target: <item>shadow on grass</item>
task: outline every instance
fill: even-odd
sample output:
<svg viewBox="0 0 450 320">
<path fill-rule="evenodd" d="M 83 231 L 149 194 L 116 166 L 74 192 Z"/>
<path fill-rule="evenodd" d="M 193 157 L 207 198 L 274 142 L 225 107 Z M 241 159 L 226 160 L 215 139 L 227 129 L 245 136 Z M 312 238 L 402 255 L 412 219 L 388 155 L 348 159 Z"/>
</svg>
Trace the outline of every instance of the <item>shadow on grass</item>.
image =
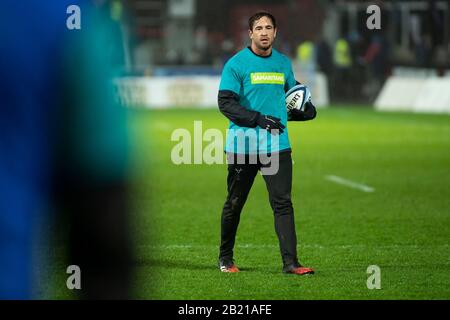
<svg viewBox="0 0 450 320">
<path fill-rule="evenodd" d="M 188 260 L 182 259 L 172 259 L 150 258 L 152 259 L 138 260 L 134 263 L 136 267 L 145 267 L 168 268 L 179 269 L 194 270 L 212 270 L 217 268 L 217 266 L 208 262 L 196 262 Z"/>
<path fill-rule="evenodd" d="M 219 271 L 218 265 L 209 261 L 199 261 L 197 262 L 185 259 L 150 258 L 148 259 L 136 260 L 134 264 L 137 267 L 149 267 L 171 269 L 198 270 L 202 270 Z M 282 270 L 268 269 L 263 266 L 239 266 L 239 270 L 243 273 L 251 272 L 265 274 L 280 274 Z"/>
</svg>

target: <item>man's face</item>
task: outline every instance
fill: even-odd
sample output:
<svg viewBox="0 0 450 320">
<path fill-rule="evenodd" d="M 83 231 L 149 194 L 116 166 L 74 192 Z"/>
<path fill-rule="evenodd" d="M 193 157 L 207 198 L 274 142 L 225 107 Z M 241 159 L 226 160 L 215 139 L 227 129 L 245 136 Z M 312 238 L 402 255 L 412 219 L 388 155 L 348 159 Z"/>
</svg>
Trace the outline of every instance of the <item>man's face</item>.
<svg viewBox="0 0 450 320">
<path fill-rule="evenodd" d="M 249 30 L 249 35 L 251 39 L 253 44 L 259 49 L 264 51 L 270 49 L 276 36 L 276 27 L 275 29 L 272 22 L 269 17 L 264 16 L 255 21 L 252 30 Z"/>
</svg>

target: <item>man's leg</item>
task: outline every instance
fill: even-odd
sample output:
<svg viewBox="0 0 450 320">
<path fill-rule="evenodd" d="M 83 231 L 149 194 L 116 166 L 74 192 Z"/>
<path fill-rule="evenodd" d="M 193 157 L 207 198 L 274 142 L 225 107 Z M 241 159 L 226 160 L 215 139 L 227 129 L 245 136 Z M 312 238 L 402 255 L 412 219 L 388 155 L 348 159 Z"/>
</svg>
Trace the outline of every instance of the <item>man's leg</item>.
<svg viewBox="0 0 450 320">
<path fill-rule="evenodd" d="M 297 242 L 293 209 L 291 199 L 292 175 L 292 161 L 290 151 L 279 154 L 279 171 L 273 175 L 264 175 L 264 177 L 269 194 L 270 202 L 274 212 L 275 222 L 275 229 L 278 237 L 283 263 L 283 272 L 301 275 L 314 273 L 313 269 L 301 266 L 298 261 L 296 248 Z"/>
<path fill-rule="evenodd" d="M 257 164 L 249 164 L 248 158 L 246 159 L 244 164 L 239 164 L 236 159 L 236 157 L 232 159 L 233 155 L 227 154 L 228 163 L 228 171 L 227 184 L 228 194 L 223 208 L 221 222 L 221 239 L 219 259 L 230 261 L 233 259 L 233 249 L 237 230 L 240 219 L 240 214 L 247 198 L 249 192 L 251 188 L 259 167 Z"/>
<path fill-rule="evenodd" d="M 275 224 L 275 228 L 279 241 L 280 249 L 284 266 L 295 264 L 298 264 L 297 257 L 297 252 L 296 248 L 297 242 L 293 209 L 291 198 L 292 176 L 292 167 L 291 152 L 283 152 L 279 154 L 279 169 L 276 174 L 263 176 L 269 193 L 270 204 L 274 212 Z"/>
</svg>

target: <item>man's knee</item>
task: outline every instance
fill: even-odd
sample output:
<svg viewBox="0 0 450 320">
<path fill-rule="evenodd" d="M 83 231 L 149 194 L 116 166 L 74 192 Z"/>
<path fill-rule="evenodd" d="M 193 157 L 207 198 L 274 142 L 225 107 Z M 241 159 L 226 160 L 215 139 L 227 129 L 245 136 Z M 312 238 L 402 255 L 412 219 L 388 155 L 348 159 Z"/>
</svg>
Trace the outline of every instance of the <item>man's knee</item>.
<svg viewBox="0 0 450 320">
<path fill-rule="evenodd" d="M 290 192 L 286 194 L 283 194 L 275 195 L 272 200 L 272 205 L 274 212 L 274 214 L 279 215 L 288 215 L 293 214 L 293 209 Z"/>
<path fill-rule="evenodd" d="M 227 216 L 231 216 L 240 214 L 241 211 L 246 200 L 239 196 L 232 196 L 226 200 L 224 213 L 225 212 Z"/>
</svg>

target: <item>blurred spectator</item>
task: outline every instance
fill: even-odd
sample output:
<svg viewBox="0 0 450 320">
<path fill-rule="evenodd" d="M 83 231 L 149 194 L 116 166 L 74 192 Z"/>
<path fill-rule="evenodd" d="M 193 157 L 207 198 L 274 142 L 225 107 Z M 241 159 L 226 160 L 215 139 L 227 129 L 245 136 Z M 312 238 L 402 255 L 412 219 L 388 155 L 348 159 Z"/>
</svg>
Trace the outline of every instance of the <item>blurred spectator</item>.
<svg viewBox="0 0 450 320">
<path fill-rule="evenodd" d="M 222 42 L 221 47 L 223 53 L 221 58 L 221 62 L 222 66 L 235 54 L 235 47 L 233 41 L 230 39 L 226 39 Z"/>
<path fill-rule="evenodd" d="M 363 59 L 369 69 L 368 85 L 368 89 L 367 93 L 372 100 L 374 99 L 376 95 L 379 91 L 387 76 L 388 72 L 388 46 L 386 40 L 382 31 L 374 31 L 372 34 L 371 41 L 366 51 Z"/>
<path fill-rule="evenodd" d="M 67 44 L 61 71 L 64 77 L 62 82 L 61 111 L 58 118 L 58 138 L 56 146 L 56 195 L 61 212 L 65 212 L 68 231 L 69 263 L 81 267 L 83 287 L 79 294 L 82 299 L 114 299 L 130 297 L 131 264 L 132 254 L 129 226 L 127 187 L 128 149 L 125 108 L 115 102 L 112 79 L 124 64 L 114 53 L 122 49 L 120 34 L 115 32 L 114 24 L 108 14 L 109 10 L 108 3 L 92 9 L 88 6 L 83 7 L 83 27 L 80 33 L 69 33 L 66 38 Z"/>
<path fill-rule="evenodd" d="M 419 14 L 412 14 L 410 18 L 411 38 L 416 60 L 419 66 L 424 66 L 427 64 L 429 52 L 428 47 L 425 42 L 425 40 L 422 34 L 422 25 Z"/>
<path fill-rule="evenodd" d="M 0 299 L 27 299 L 32 298 L 34 280 L 33 275 L 38 261 L 32 258 L 33 247 L 38 241 L 36 230 L 50 207 L 49 196 L 50 185 L 51 145 L 53 116 L 59 105 L 56 100 L 58 93 L 57 64 L 65 28 L 66 10 L 68 3 L 59 6 L 49 2 L 20 2 L 6 0 L 2 2 L 3 8 L 0 12 L 0 25 L 2 44 L 0 52 L 0 65 L 1 79 L 0 94 L 2 98 L 2 105 L 0 111 Z M 33 12 L 25 16 L 24 12 Z"/>
<path fill-rule="evenodd" d="M 293 66 L 295 72 L 299 74 L 299 81 L 306 84 L 314 92 L 315 79 L 316 75 L 316 52 L 314 43 L 311 41 L 304 41 L 297 46 L 296 55 L 296 60 Z"/>
<path fill-rule="evenodd" d="M 322 37 L 321 37 L 317 43 L 316 45 L 317 51 L 317 62 L 319 70 L 327 75 L 331 75 L 333 72 L 333 58 L 331 49 L 326 40 Z"/>
<path fill-rule="evenodd" d="M 348 41 L 344 38 L 341 38 L 336 41 L 334 54 L 334 58 L 335 66 L 338 68 L 343 69 L 347 69 L 351 67 L 352 66 L 352 62 L 350 46 Z"/>
<path fill-rule="evenodd" d="M 195 64 L 210 64 L 211 62 L 211 58 L 209 53 L 208 42 L 208 35 L 207 30 L 205 26 L 200 26 L 196 29 L 194 39 L 194 50 L 197 54 L 197 60 Z"/>
<path fill-rule="evenodd" d="M 313 42 L 311 41 L 304 41 L 297 46 L 297 53 L 296 58 L 300 65 L 302 70 L 307 73 L 314 73 L 316 69 L 316 59 L 315 46 Z"/>
<path fill-rule="evenodd" d="M 351 83 L 348 81 L 351 77 L 352 57 L 349 42 L 345 38 L 341 38 L 336 41 L 334 51 L 334 60 L 335 70 L 332 88 L 332 93 L 339 94 L 339 96 L 345 99 L 351 97 L 353 89 Z"/>
<path fill-rule="evenodd" d="M 132 250 L 128 227 L 127 178 L 128 148 L 125 109 L 115 103 L 111 79 L 120 68 L 117 58 L 111 55 L 121 48 L 104 7 L 93 8 L 91 1 L 21 2 L 6 0 L 5 9 L 0 14 L 0 28 L 5 31 L 15 24 L 14 32 L 9 31 L 2 34 L 1 66 L 2 76 L 1 92 L 3 99 L 1 112 L 0 139 L 0 299 L 42 298 L 42 291 L 32 292 L 39 280 L 32 277 L 65 277 L 68 264 L 81 267 L 81 298 L 129 298 Z M 42 265 L 61 266 L 61 257 L 51 257 L 46 261 L 41 260 L 46 248 L 32 248 L 43 243 L 55 247 L 63 246 L 67 255 L 67 265 L 48 274 L 41 270 Z M 76 3 L 82 11 L 81 30 L 67 30 L 65 8 Z M 53 233 L 47 222 L 53 217 L 57 219 L 51 225 L 60 232 L 53 243 Z M 56 210 L 56 216 L 49 215 L 50 207 Z M 57 291 L 67 290 L 65 281 Z M 36 254 L 37 259 L 33 259 L 33 249 L 37 249 Z M 23 14 L 32 11 L 32 16 Z M 41 231 L 37 237 L 36 229 Z"/>
<path fill-rule="evenodd" d="M 173 65 L 182 65 L 183 63 L 183 58 L 181 54 L 174 49 L 169 49 L 166 56 L 167 62 L 168 64 Z"/>
<path fill-rule="evenodd" d="M 445 25 L 443 16 L 440 14 L 435 0 L 429 0 L 429 5 L 425 15 L 425 30 L 429 37 L 429 42 L 430 52 L 429 56 L 430 58 L 428 62 L 428 66 L 432 66 L 433 58 L 435 58 L 436 48 L 437 50 L 438 45 L 443 43 Z M 448 1 L 447 4 L 450 4 Z M 446 8 L 450 9 L 450 7 Z"/>
</svg>

